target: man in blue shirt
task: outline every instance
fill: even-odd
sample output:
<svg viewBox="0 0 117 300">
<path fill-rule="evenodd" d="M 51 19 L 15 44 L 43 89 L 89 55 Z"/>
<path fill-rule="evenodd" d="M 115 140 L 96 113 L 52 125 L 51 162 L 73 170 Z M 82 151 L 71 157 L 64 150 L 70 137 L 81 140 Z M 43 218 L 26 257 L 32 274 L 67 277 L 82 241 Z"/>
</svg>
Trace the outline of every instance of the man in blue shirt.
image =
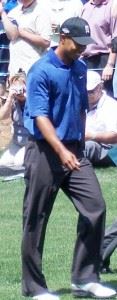
<svg viewBox="0 0 117 300">
<path fill-rule="evenodd" d="M 25 155 L 25 180 L 26 188 L 24 197 L 23 224 L 24 229 L 22 245 L 23 289 L 23 295 L 32 297 L 36 300 L 57 300 L 60 298 L 49 292 L 47 287 L 46 280 L 42 272 L 42 260 L 43 250 L 46 228 L 58 190 L 62 188 L 66 195 L 70 198 L 79 214 L 79 221 L 72 267 L 72 291 L 75 296 L 90 296 L 104 298 L 115 296 L 116 292 L 113 289 L 105 287 L 99 283 L 100 251 L 102 244 L 104 234 L 105 212 L 105 205 L 96 176 L 90 163 L 83 155 L 85 122 L 85 112 L 88 108 L 86 86 L 86 66 L 79 58 L 88 43 L 94 42 L 90 36 L 90 30 L 87 22 L 80 18 L 70 18 L 63 23 L 60 29 L 60 42 L 57 48 L 49 50 L 47 54 L 34 64 L 29 71 L 27 81 L 27 97 L 24 120 L 25 126 L 30 131 L 30 136 Z"/>
</svg>

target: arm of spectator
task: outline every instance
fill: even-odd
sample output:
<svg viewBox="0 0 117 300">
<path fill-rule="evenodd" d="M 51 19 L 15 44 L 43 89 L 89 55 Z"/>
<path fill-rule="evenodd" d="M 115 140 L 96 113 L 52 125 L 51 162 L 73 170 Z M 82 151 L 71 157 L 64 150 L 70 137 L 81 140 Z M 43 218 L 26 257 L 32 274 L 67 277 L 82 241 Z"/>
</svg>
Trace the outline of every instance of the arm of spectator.
<svg viewBox="0 0 117 300">
<path fill-rule="evenodd" d="M 113 69 L 115 65 L 116 58 L 116 54 L 111 52 L 113 51 L 111 49 L 110 52 L 107 63 L 104 69 L 103 68 L 102 76 L 102 80 L 107 81 L 105 80 L 110 80 L 112 77 L 114 69 Z"/>
<path fill-rule="evenodd" d="M 0 13 L 2 20 L 3 25 L 6 32 L 7 36 L 9 40 L 13 40 L 17 39 L 17 38 L 19 35 L 18 29 L 16 24 L 15 24 L 11 21 L 10 20 L 7 15 L 3 8 L 1 1 L 0 4 Z"/>
<path fill-rule="evenodd" d="M 35 31 L 33 31 L 29 28 L 21 28 L 19 25 L 18 29 L 20 37 L 25 40 L 29 43 L 37 47 L 41 47 L 44 49 L 48 48 L 50 45 L 51 29 L 51 22 L 50 17 L 48 14 L 49 9 L 48 4 L 46 8 L 42 6 L 41 8 L 37 7 L 38 11 L 39 9 L 37 16 L 35 24 Z"/>
<path fill-rule="evenodd" d="M 5 119 L 7 119 L 9 116 L 10 118 L 12 106 L 14 97 L 14 92 L 12 91 L 13 92 L 9 92 L 9 94 L 5 103 L 0 109 L 0 120 Z"/>
<path fill-rule="evenodd" d="M 19 36 L 23 39 L 32 44 L 35 46 L 38 46 L 46 49 L 47 48 L 49 47 L 50 43 L 50 41 L 43 38 L 41 35 L 33 33 L 33 32 L 28 31 L 28 29 L 22 28 L 19 27 L 18 29 L 19 33 Z"/>
<path fill-rule="evenodd" d="M 113 144 L 117 143 L 117 132 L 112 132 L 112 131 L 110 132 L 86 132 L 85 135 L 85 141 L 91 140 L 99 143 L 109 144 Z"/>
<path fill-rule="evenodd" d="M 59 139 L 56 134 L 55 127 L 54 129 L 53 125 L 49 119 L 50 118 L 48 118 L 44 116 L 38 116 L 40 117 L 36 117 L 36 124 L 45 139 L 51 146 L 57 154 L 59 157 L 61 161 L 64 166 L 71 170 L 76 169 L 80 170 L 80 164 L 76 156 L 64 146 L 64 145 Z"/>
</svg>

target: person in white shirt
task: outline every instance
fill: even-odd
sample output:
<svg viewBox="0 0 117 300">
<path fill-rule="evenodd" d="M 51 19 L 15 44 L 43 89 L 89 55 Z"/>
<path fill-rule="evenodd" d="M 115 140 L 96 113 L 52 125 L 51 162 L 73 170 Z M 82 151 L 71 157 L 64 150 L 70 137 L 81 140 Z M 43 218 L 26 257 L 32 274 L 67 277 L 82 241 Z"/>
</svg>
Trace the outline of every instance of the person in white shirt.
<svg viewBox="0 0 117 300">
<path fill-rule="evenodd" d="M 27 73 L 32 64 L 41 57 L 50 44 L 51 27 L 50 18 L 48 14 L 48 5 L 44 5 L 43 1 L 38 2 L 35 0 L 21 0 L 18 6 L 11 10 L 8 15 L 5 12 L 2 5 L 2 2 L 0 2 L 0 14 L 2 19 L 3 25 L 7 35 L 10 40 L 10 60 L 9 69 L 10 75 L 15 75 L 20 68 Z"/>
<path fill-rule="evenodd" d="M 49 5 L 50 9 L 50 14 L 52 30 L 51 42 L 51 46 L 54 46 L 58 44 L 59 40 L 59 28 L 64 21 L 69 18 L 74 17 L 81 16 L 81 14 L 83 10 L 83 5 L 81 1 L 82 0 L 48 0 Z"/>
<path fill-rule="evenodd" d="M 116 100 L 107 95 L 103 88 L 103 84 L 100 76 L 97 72 L 88 70 L 87 73 L 87 85 L 89 104 L 89 110 L 87 114 L 86 120 L 85 143 L 85 154 L 87 158 L 91 161 L 93 165 L 98 166 L 103 166 L 116 165 L 115 160 L 113 161 L 109 154 L 110 150 L 117 142 L 117 104 Z"/>
</svg>

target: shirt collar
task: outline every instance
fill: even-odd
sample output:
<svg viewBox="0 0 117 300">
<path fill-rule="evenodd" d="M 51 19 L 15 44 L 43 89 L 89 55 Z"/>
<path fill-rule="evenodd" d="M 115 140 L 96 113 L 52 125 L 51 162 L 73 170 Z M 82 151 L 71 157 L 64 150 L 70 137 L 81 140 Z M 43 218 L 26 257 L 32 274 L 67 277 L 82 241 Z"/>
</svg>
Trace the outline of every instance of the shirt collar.
<svg viewBox="0 0 117 300">
<path fill-rule="evenodd" d="M 98 109 L 102 107 L 104 102 L 105 102 L 107 95 L 105 91 L 103 91 L 101 98 L 96 102 L 98 103 L 95 103 L 89 111 L 90 112 L 91 112 Z"/>
<path fill-rule="evenodd" d="M 97 105 L 97 109 L 101 107 L 102 107 L 102 106 L 106 99 L 107 95 L 105 91 L 103 91 L 103 93 Z"/>
<path fill-rule="evenodd" d="M 57 67 L 61 67 L 65 69 L 69 69 L 69 66 L 67 65 L 56 55 L 55 50 L 57 47 L 53 47 L 49 49 L 51 50 L 48 51 L 48 54 L 51 60 L 52 64 L 56 66 Z"/>
</svg>

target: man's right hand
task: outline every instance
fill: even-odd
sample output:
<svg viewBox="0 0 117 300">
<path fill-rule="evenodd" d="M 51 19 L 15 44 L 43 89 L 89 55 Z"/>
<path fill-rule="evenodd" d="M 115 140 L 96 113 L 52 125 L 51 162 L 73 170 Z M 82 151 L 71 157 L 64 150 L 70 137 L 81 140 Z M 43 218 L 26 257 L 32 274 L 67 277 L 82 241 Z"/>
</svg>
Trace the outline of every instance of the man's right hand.
<svg viewBox="0 0 117 300">
<path fill-rule="evenodd" d="M 36 117 L 36 124 L 39 130 L 42 134 L 44 138 L 51 146 L 57 154 L 58 155 L 60 159 L 62 164 L 66 167 L 71 170 L 75 169 L 79 170 L 80 168 L 80 164 L 77 158 L 72 152 L 68 150 L 65 146 L 59 139 L 57 136 L 56 131 L 52 123 L 48 117 L 42 116 L 38 116 L 40 117 Z"/>
<path fill-rule="evenodd" d="M 71 170 L 75 169 L 80 170 L 80 164 L 76 156 L 70 151 L 63 146 L 60 150 L 58 154 L 61 161 L 64 166 Z"/>
</svg>

